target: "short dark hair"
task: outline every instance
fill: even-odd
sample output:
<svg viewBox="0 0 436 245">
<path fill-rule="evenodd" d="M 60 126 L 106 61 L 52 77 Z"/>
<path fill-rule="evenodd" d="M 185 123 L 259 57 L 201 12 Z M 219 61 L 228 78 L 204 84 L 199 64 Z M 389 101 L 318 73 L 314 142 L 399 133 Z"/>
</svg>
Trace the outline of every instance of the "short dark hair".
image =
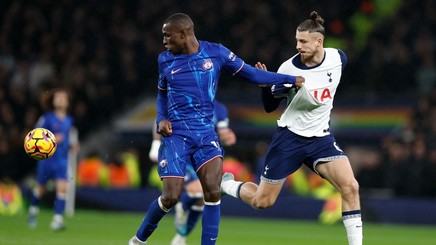
<svg viewBox="0 0 436 245">
<path fill-rule="evenodd" d="M 193 29 L 194 25 L 193 21 L 192 20 L 187 14 L 181 13 L 175 13 L 167 18 L 164 22 L 165 23 L 169 23 L 177 25 L 182 29 Z"/>
<path fill-rule="evenodd" d="M 312 11 L 310 15 L 310 18 L 302 22 L 297 28 L 297 30 L 301 32 L 303 31 L 307 31 L 310 33 L 317 32 L 322 34 L 325 35 L 324 20 L 316 11 Z"/>
</svg>

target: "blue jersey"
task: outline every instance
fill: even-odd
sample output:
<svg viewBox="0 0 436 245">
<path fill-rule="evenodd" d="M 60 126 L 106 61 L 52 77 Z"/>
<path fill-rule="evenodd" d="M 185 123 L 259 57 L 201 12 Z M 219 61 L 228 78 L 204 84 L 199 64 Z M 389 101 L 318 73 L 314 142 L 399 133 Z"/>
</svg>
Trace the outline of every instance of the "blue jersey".
<svg viewBox="0 0 436 245">
<path fill-rule="evenodd" d="M 57 142 L 57 148 L 55 154 L 51 158 L 44 160 L 45 162 L 50 161 L 56 161 L 56 159 L 67 159 L 68 155 L 69 145 L 69 132 L 73 124 L 73 119 L 70 115 L 62 119 L 58 118 L 54 112 L 48 112 L 41 116 L 36 125 L 38 127 L 45 128 L 49 130 L 54 134 L 63 134 L 63 139 L 61 142 Z"/>
<path fill-rule="evenodd" d="M 258 69 L 244 63 L 245 62 L 229 50 L 220 44 L 203 41 L 199 41 L 199 51 L 193 54 L 180 54 L 174 55 L 170 52 L 166 51 L 160 54 L 158 60 L 159 77 L 158 86 L 159 90 L 157 104 L 157 123 L 164 119 L 168 120 L 174 124 L 181 121 L 194 127 L 196 126 L 213 125 L 213 119 L 214 101 L 220 75 L 223 70 L 258 84 L 272 84 L 295 83 L 295 77 L 287 75 L 269 72 Z"/>
</svg>

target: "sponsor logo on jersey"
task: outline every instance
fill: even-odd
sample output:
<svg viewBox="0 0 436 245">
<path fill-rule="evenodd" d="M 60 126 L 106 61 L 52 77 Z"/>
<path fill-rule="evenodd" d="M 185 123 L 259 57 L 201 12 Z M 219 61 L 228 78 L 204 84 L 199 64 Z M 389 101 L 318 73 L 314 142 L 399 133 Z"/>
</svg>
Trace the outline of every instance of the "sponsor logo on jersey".
<svg viewBox="0 0 436 245">
<path fill-rule="evenodd" d="M 236 55 L 232 52 L 230 52 L 229 56 L 228 56 L 230 60 L 235 61 L 236 59 Z"/>
<path fill-rule="evenodd" d="M 175 69 L 171 70 L 171 75 L 172 75 L 180 71 L 182 68 L 178 68 L 180 69 L 177 69 L 173 70 Z"/>
</svg>

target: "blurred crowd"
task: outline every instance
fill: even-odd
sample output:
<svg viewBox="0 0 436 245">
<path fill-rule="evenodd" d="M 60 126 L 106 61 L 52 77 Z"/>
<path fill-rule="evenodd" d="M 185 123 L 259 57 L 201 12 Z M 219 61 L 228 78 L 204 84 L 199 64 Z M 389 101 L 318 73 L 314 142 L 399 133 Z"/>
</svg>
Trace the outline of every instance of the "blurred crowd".
<svg viewBox="0 0 436 245">
<path fill-rule="evenodd" d="M 363 195 L 376 195 L 388 197 L 396 196 L 409 197 L 436 197 L 436 180 L 435 182 L 436 171 L 436 88 L 430 94 L 422 97 L 417 103 L 412 113 L 405 124 L 400 127 L 393 130 L 391 134 L 387 135 L 381 139 L 380 144 L 375 147 L 362 147 L 349 149 L 349 156 L 356 172 L 356 177 L 360 184 Z"/>
<path fill-rule="evenodd" d="M 391 96 L 403 104 L 419 104 L 417 112 L 396 136 L 383 138 L 382 151 L 375 151 L 381 165 L 395 166 L 377 173 L 367 170 L 368 166 L 359 165 L 360 179 L 365 184 L 380 185 L 378 180 L 363 180 L 378 174 L 384 180 L 393 179 L 391 185 L 397 186 L 406 181 L 405 177 L 398 178 L 393 174 L 402 170 L 419 180 L 418 158 L 434 163 L 435 128 L 431 122 L 435 119 L 434 96 L 430 92 L 436 83 L 435 49 L 436 3 L 430 0 L 390 1 L 376 0 L 336 1 L 334 5 L 326 1 L 281 0 L 273 1 L 250 0 L 190 1 L 165 0 L 157 2 L 149 0 L 108 1 L 90 0 L 85 1 L 63 0 L 18 0 L 0 2 L 0 144 L 0 176 L 19 181 L 34 170 L 34 162 L 25 155 L 22 149 L 22 137 L 31 129 L 43 110 L 40 100 L 49 89 L 60 86 L 68 88 L 74 96 L 71 111 L 82 140 L 95 129 L 111 120 L 115 115 L 133 106 L 135 102 L 148 96 L 155 96 L 157 75 L 157 56 L 163 50 L 161 29 L 164 19 L 175 12 L 186 12 L 194 19 L 197 38 L 222 43 L 250 64 L 260 61 L 266 63 L 270 70 L 276 70 L 282 62 L 295 53 L 294 35 L 296 25 L 308 17 L 311 10 L 317 10 L 326 20 L 326 45 L 342 48 L 348 56 L 349 62 L 337 97 L 339 102 L 351 96 L 380 97 L 388 100 Z M 224 76 L 221 82 L 219 96 L 222 101 L 245 100 L 258 95 L 257 87 Z M 389 163 L 406 159 L 409 164 Z M 416 189 L 415 194 L 428 192 Z"/>
</svg>

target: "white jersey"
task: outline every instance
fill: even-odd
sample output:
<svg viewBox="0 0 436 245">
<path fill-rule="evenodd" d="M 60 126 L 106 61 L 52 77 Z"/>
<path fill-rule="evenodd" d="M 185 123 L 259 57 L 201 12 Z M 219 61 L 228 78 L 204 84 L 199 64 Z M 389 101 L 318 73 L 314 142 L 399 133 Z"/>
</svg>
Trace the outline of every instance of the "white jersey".
<svg viewBox="0 0 436 245">
<path fill-rule="evenodd" d="M 305 83 L 298 91 L 281 116 L 278 122 L 278 127 L 286 127 L 291 131 L 299 135 L 306 137 L 321 137 L 330 134 L 329 129 L 330 114 L 333 107 L 333 101 L 335 93 L 341 77 L 343 67 L 346 65 L 346 56 L 342 51 L 332 48 L 325 48 L 325 55 L 324 59 L 319 65 L 312 67 L 308 67 L 301 63 L 300 54 L 295 55 L 280 66 L 278 73 L 303 76 L 305 79 Z"/>
</svg>

